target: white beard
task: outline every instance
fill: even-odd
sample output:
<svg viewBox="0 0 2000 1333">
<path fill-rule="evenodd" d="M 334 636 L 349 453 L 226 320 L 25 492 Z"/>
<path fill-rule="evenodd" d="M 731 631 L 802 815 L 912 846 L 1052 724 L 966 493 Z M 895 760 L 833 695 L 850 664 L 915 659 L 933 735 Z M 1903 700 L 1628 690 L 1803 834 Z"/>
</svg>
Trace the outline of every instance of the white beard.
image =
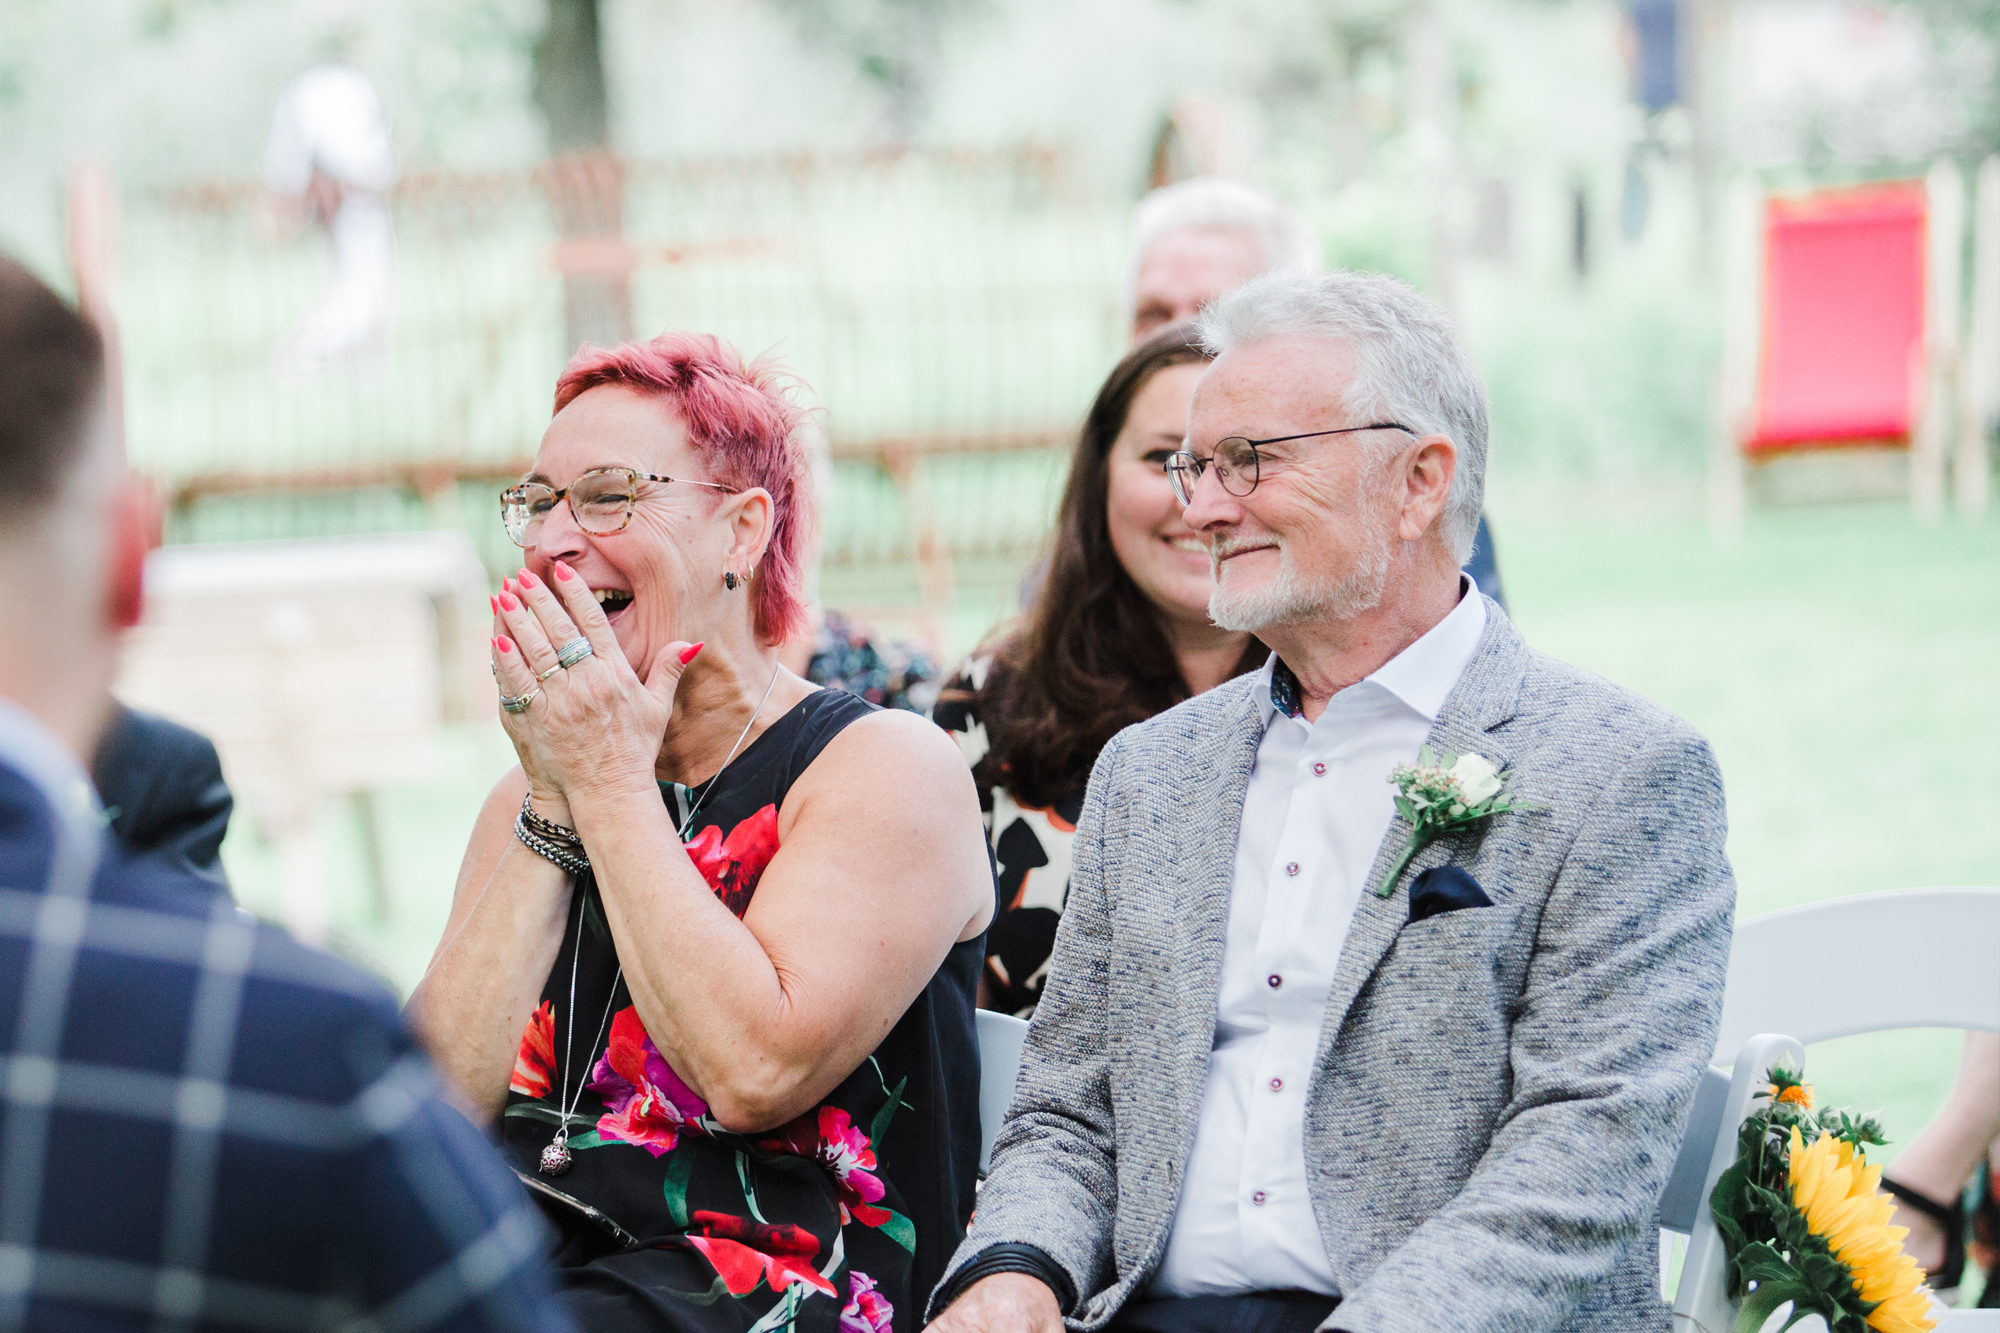
<svg viewBox="0 0 2000 1333">
<path fill-rule="evenodd" d="M 1364 550 L 1356 564 L 1343 576 L 1322 587 L 1309 584 L 1293 565 L 1287 548 L 1279 546 L 1280 569 L 1276 577 L 1258 589 L 1232 592 L 1223 581 L 1218 559 L 1217 583 L 1208 605 L 1210 619 L 1220 628 L 1234 632 L 1257 633 L 1273 625 L 1348 620 L 1377 606 L 1384 592 L 1391 561 L 1391 542 L 1378 534 Z"/>
</svg>

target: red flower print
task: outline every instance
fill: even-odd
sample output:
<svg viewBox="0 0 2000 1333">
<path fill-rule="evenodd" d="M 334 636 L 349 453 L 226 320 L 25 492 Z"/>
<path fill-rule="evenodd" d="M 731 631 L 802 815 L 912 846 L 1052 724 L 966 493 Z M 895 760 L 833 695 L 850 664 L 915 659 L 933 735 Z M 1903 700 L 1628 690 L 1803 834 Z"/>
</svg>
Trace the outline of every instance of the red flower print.
<svg viewBox="0 0 2000 1333">
<path fill-rule="evenodd" d="M 760 1279 L 767 1281 L 771 1290 L 777 1293 L 796 1283 L 801 1283 L 824 1295 L 836 1295 L 833 1285 L 812 1267 L 820 1246 L 814 1236 L 802 1228 L 787 1224 L 772 1225 L 699 1209 L 692 1214 L 693 1227 L 684 1239 L 708 1258 L 732 1296 L 743 1296 L 754 1290 Z"/>
<path fill-rule="evenodd" d="M 657 1158 L 674 1147 L 680 1130 L 706 1114 L 708 1105 L 685 1084 L 655 1048 L 633 1006 L 615 1014 L 606 1051 L 594 1067 L 590 1087 L 604 1098 L 607 1110 L 598 1120 L 597 1131 L 603 1139 L 637 1144 Z"/>
<path fill-rule="evenodd" d="M 550 1091 L 554 1068 L 552 1004 L 546 1000 L 533 1013 L 524 1031 L 510 1083 L 510 1091 L 535 1099 L 545 1098 Z"/>
<path fill-rule="evenodd" d="M 779 1138 L 761 1142 L 758 1146 L 768 1151 L 790 1152 L 819 1161 L 834 1176 L 841 1198 L 843 1224 L 855 1217 L 868 1226 L 879 1226 L 892 1215 L 885 1209 L 873 1206 L 885 1196 L 885 1186 L 874 1173 L 878 1163 L 867 1136 L 843 1109 L 822 1105 L 814 1116 L 802 1116 L 782 1128 Z"/>
<path fill-rule="evenodd" d="M 893 1307 L 889 1301 L 879 1294 L 875 1280 L 858 1271 L 850 1270 L 850 1295 L 848 1303 L 841 1312 L 840 1323 L 842 1333 L 886 1333 L 892 1327 Z"/>
<path fill-rule="evenodd" d="M 708 826 L 686 845 L 687 853 L 720 901 L 740 918 L 748 906 L 765 867 L 779 848 L 776 805 L 771 803 L 738 823 L 724 840 L 717 825 Z"/>
</svg>

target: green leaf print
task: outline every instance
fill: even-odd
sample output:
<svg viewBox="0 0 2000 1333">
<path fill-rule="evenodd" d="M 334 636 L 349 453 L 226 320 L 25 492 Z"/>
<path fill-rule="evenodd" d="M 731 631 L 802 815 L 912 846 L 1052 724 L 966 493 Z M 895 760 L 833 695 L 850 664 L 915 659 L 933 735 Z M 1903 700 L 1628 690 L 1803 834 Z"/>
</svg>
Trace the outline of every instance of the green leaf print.
<svg viewBox="0 0 2000 1333">
<path fill-rule="evenodd" d="M 508 1106 L 503 1112 L 503 1116 L 525 1118 L 561 1126 L 566 1121 L 572 1126 L 595 1126 L 597 1117 L 578 1114 L 572 1114 L 566 1117 L 558 1110 L 538 1102 L 524 1102 Z M 575 1144 L 577 1140 L 572 1139 L 570 1143 Z"/>
<path fill-rule="evenodd" d="M 871 1146 L 879 1153 L 884 1137 L 897 1110 L 902 1106 L 901 1097 L 908 1083 L 907 1076 L 897 1084 L 893 1091 L 887 1091 L 888 1100 L 875 1116 L 870 1125 L 868 1135 Z"/>
<path fill-rule="evenodd" d="M 908 1218 L 892 1210 L 885 1209 L 889 1219 L 876 1228 L 914 1255 L 916 1246 L 916 1235 L 913 1222 Z"/>
<path fill-rule="evenodd" d="M 689 1211 L 687 1205 L 687 1193 L 690 1185 L 693 1166 L 690 1154 L 678 1153 L 670 1157 L 663 1187 L 665 1199 L 675 1226 L 684 1229 L 689 1226 Z"/>
</svg>

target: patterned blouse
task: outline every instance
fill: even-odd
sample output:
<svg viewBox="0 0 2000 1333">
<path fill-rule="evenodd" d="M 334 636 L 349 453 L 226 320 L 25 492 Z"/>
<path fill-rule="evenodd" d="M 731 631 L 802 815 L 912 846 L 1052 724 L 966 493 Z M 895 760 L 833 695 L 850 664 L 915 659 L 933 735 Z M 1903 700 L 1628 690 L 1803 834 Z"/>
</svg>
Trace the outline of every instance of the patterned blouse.
<svg viewBox="0 0 2000 1333">
<path fill-rule="evenodd" d="M 821 1333 L 916 1333 L 926 1298 L 960 1240 L 973 1205 L 979 1143 L 977 1050 L 972 1011 L 981 942 L 959 943 L 878 1048 L 814 1110 L 773 1131 L 741 1135 L 724 1129 L 653 1044 L 618 973 L 618 959 L 593 880 L 584 877 L 582 912 L 574 915 L 519 1049 L 502 1123 L 503 1152 L 558 1229 L 557 1275 L 580 1326 L 593 1330 L 660 1329 L 763 1333 L 782 1328 Z M 801 702 L 743 751 L 704 801 L 687 852 L 723 904 L 742 917 L 778 844 L 778 811 L 791 786 L 838 731 L 874 709 L 853 695 L 822 689 Z M 552 1175 L 541 1164 L 569 1102 L 568 1168 Z M 689 788 L 662 783 L 662 796 L 679 822 L 690 805 Z M 574 1028 L 570 1008 L 572 967 L 576 968 Z"/>
<path fill-rule="evenodd" d="M 1046 980 L 1056 929 L 1068 895 L 1073 840 L 1087 787 L 1080 784 L 1049 808 L 1019 803 L 984 763 L 990 743 L 977 711 L 992 657 L 983 655 L 970 661 L 943 689 L 931 717 L 952 735 L 974 773 L 995 864 L 996 912 L 986 938 L 985 980 L 987 1007 L 1027 1018 L 1032 1016 Z"/>
</svg>

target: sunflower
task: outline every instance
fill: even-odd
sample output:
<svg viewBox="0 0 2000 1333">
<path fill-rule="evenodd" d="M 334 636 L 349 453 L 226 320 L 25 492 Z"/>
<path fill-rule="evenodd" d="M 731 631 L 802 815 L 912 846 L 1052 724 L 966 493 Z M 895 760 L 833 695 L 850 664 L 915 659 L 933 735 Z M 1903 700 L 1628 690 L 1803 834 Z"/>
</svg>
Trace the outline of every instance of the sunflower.
<svg viewBox="0 0 2000 1333">
<path fill-rule="evenodd" d="M 1922 1333 L 1935 1327 L 1923 1272 L 1901 1246 L 1908 1229 L 1887 1225 L 1895 1209 L 1892 1200 L 1877 1191 L 1882 1168 L 1868 1165 L 1865 1154 L 1835 1134 L 1821 1134 L 1808 1148 L 1795 1124 L 1790 1131 L 1788 1182 L 1793 1204 L 1803 1214 L 1811 1231 L 1825 1241 L 1835 1257 L 1846 1267 L 1862 1300 L 1875 1306 L 1866 1318 L 1867 1325 L 1884 1333 Z"/>
</svg>

